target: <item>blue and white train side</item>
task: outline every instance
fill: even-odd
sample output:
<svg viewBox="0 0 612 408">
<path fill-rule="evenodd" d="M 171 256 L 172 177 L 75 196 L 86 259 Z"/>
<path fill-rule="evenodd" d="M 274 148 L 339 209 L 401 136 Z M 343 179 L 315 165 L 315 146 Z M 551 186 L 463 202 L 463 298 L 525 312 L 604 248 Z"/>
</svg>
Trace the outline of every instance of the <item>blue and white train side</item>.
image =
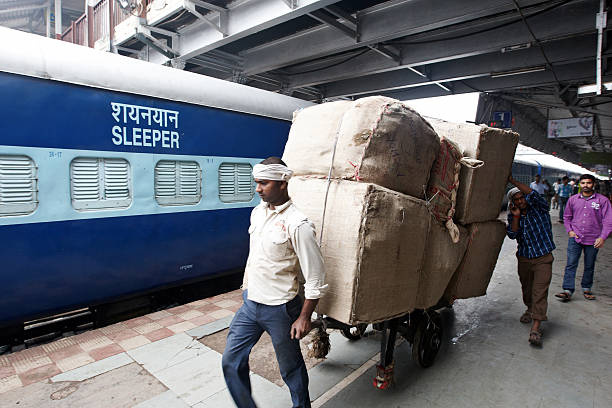
<svg viewBox="0 0 612 408">
<path fill-rule="evenodd" d="M 43 317 L 153 290 L 213 276 L 242 268 L 248 252 L 248 225 L 250 211 L 258 202 L 250 167 L 267 156 L 282 154 L 293 112 L 310 104 L 301 100 L 203 76 L 0 27 L 0 282 L 0 329 Z"/>
</svg>

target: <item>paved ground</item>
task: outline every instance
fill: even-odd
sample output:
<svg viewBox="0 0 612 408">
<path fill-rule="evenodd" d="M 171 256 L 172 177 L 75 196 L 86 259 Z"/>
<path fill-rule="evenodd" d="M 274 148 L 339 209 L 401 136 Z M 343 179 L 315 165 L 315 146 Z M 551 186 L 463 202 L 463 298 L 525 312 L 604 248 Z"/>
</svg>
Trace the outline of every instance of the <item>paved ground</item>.
<svg viewBox="0 0 612 408">
<path fill-rule="evenodd" d="M 548 321 L 545 325 L 544 347 L 538 350 L 527 344 L 529 327 L 517 321 L 523 311 L 514 255 L 516 244 L 508 239 L 504 244 L 487 296 L 457 302 L 454 307 L 443 312 L 445 335 L 443 346 L 433 367 L 426 369 L 416 367 L 411 358 L 410 344 L 402 342 L 396 350 L 395 386 L 385 391 L 375 390 L 372 385 L 380 338 L 379 333 L 371 332 L 362 340 L 351 342 L 332 332 L 332 349 L 326 361 L 310 361 L 311 396 L 314 407 L 554 407 L 612 407 L 612 241 L 599 253 L 594 290 L 599 300 L 591 302 L 577 296 L 568 304 L 557 302 L 552 295 L 559 288 L 565 263 L 566 239 L 562 224 L 554 224 L 556 246 Z M 0 356 L 0 407 L 198 407 L 232 407 L 221 375 L 220 364 L 223 333 L 238 305 L 239 293 L 234 292 L 219 296 L 8 355 Z M 270 360 L 269 346 L 263 339 L 253 366 L 252 382 L 257 401 L 262 408 L 290 407 L 290 400 L 287 389 L 278 385 L 278 378 L 266 362 Z"/>
</svg>

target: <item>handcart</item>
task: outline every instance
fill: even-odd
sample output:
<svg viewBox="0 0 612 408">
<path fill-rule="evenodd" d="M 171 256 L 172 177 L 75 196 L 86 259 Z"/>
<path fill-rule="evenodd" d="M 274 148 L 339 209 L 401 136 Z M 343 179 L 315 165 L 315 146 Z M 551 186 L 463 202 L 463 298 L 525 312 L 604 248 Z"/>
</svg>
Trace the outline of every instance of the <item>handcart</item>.
<svg viewBox="0 0 612 408">
<path fill-rule="evenodd" d="M 435 306 L 424 310 L 418 309 L 400 317 L 373 324 L 373 329 L 382 333 L 380 359 L 377 365 L 377 373 L 373 381 L 373 386 L 378 389 L 384 390 L 392 384 L 394 367 L 394 352 L 398 333 L 412 345 L 412 356 L 415 363 L 424 368 L 432 366 L 442 343 L 443 328 L 441 315 L 438 310 L 444 307 L 452 307 L 447 303 L 441 302 Z M 359 340 L 363 335 L 368 325 L 364 323 L 353 326 L 348 325 L 326 316 L 319 316 L 313 323 L 313 327 L 325 329 L 338 329 L 348 340 Z"/>
</svg>

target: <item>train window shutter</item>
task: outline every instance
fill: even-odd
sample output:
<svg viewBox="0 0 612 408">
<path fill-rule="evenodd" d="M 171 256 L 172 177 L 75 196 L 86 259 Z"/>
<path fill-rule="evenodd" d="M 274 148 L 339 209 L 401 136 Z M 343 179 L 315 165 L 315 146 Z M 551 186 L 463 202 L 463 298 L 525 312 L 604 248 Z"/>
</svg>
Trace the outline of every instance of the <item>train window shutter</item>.
<svg viewBox="0 0 612 408">
<path fill-rule="evenodd" d="M 200 167 L 198 163 L 194 161 L 174 161 L 162 160 L 157 163 L 154 173 L 154 179 L 155 199 L 161 205 L 182 205 L 197 204 L 201 199 L 202 195 L 201 191 L 202 175 Z"/>
<path fill-rule="evenodd" d="M 32 159 L 26 156 L 18 155 L 0 155 L 0 216 L 26 215 L 34 212 L 38 205 L 37 196 L 37 188 L 38 184 L 37 175 L 37 169 Z"/>
<path fill-rule="evenodd" d="M 252 166 L 248 163 L 222 163 L 219 168 L 219 197 L 222 202 L 232 203 L 233 202 L 248 202 L 253 199 L 255 190 L 254 185 L 254 181 L 252 175 Z"/>
<path fill-rule="evenodd" d="M 92 210 L 126 208 L 131 204 L 132 196 L 130 165 L 125 159 L 109 158 L 92 158 L 81 157 L 73 159 L 70 166 L 71 190 L 71 199 L 74 208 L 78 210 Z"/>
</svg>

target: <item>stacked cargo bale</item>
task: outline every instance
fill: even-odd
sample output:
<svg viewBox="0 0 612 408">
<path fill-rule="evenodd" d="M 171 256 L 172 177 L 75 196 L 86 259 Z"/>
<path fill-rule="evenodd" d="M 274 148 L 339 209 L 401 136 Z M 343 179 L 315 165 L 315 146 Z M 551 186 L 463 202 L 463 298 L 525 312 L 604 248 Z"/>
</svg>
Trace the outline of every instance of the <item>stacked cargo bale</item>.
<svg viewBox="0 0 612 408">
<path fill-rule="evenodd" d="M 340 101 L 315 106 L 296 112 L 283 158 L 295 175 L 289 182 L 289 193 L 295 203 L 315 224 L 320 234 L 329 290 L 319 304 L 319 312 L 348 324 L 383 321 L 422 308 L 434 306 L 442 298 L 451 299 L 484 295 L 503 239 L 501 224 L 492 220 L 497 216 L 517 140 L 517 134 L 482 127 L 469 127 L 431 119 L 434 128 L 418 114 L 399 101 L 382 97 L 371 97 L 354 101 Z M 476 170 L 481 161 L 485 162 L 484 170 Z"/>
<path fill-rule="evenodd" d="M 348 324 L 379 321 L 402 315 L 416 308 L 422 261 L 426 246 L 426 238 L 430 230 L 431 220 L 424 201 L 374 184 L 334 179 L 328 184 L 327 180 L 293 177 L 289 184 L 289 193 L 296 205 L 316 226 L 319 234 L 323 234 L 321 247 L 326 271 L 326 281 L 329 286 L 328 293 L 320 300 L 318 312 Z M 323 223 L 323 209 L 326 192 L 328 196 Z"/>
<path fill-rule="evenodd" d="M 466 253 L 444 293 L 444 299 L 451 301 L 485 295 L 505 236 L 505 224 L 497 219 L 502 203 L 504 193 L 519 137 L 515 132 L 469 124 L 459 124 L 431 118 L 427 118 L 440 137 L 453 141 L 463 152 L 464 156 L 485 162 L 483 168 L 461 167 L 455 207 L 455 222 L 467 227 L 469 235 Z"/>
<path fill-rule="evenodd" d="M 427 184 L 432 164 L 439 151 L 439 139 L 429 124 L 417 113 L 399 101 L 389 98 L 377 96 L 363 98 L 356 101 L 340 101 L 322 104 L 295 112 L 292 125 L 283 158 L 297 176 L 312 178 L 326 178 L 370 182 L 418 198 L 424 198 L 424 188 Z"/>
<path fill-rule="evenodd" d="M 290 195 L 295 203 L 315 224 L 322 237 L 321 247 L 326 268 L 329 291 L 319 304 L 319 312 L 349 324 L 380 321 L 405 314 L 418 307 L 430 307 L 439 300 L 463 256 L 467 243 L 467 230 L 458 231 L 455 243 L 442 224 L 431 216 L 431 204 L 424 200 L 432 165 L 439 158 L 440 140 L 429 124 L 417 113 L 399 101 L 382 97 L 369 97 L 354 102 L 342 101 L 323 104 L 296 112 L 283 158 L 295 175 L 289 183 Z"/>
</svg>

